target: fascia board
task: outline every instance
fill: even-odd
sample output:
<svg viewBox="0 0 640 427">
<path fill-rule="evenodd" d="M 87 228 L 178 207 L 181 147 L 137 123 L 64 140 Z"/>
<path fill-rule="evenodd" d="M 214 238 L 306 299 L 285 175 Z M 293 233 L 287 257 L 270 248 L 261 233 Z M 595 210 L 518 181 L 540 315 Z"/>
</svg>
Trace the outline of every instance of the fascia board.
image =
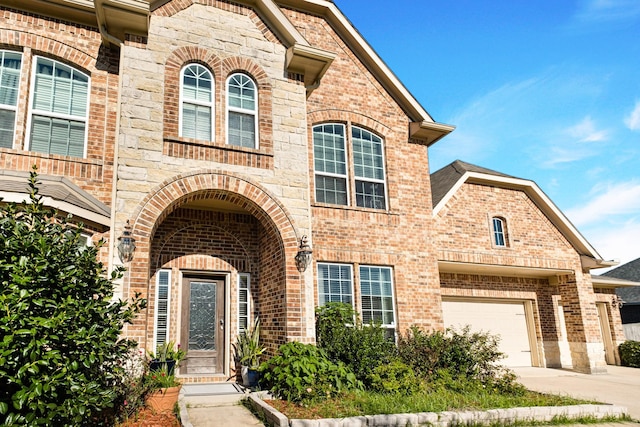
<svg viewBox="0 0 640 427">
<path fill-rule="evenodd" d="M 75 217 L 82 218 L 106 227 L 110 227 L 110 217 L 108 216 L 99 214 L 64 201 L 58 200 L 48 196 L 43 196 L 41 200 L 43 204 L 52 208 L 71 214 Z M 29 195 L 22 193 L 4 192 L 0 192 L 0 197 L 3 203 L 30 203 Z"/>
</svg>

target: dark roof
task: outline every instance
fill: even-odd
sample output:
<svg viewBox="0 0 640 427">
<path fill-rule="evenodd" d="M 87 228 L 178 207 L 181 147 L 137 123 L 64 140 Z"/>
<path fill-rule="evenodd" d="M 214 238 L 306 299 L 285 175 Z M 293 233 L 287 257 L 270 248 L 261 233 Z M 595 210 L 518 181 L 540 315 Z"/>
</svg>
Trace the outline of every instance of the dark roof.
<svg viewBox="0 0 640 427">
<path fill-rule="evenodd" d="M 67 178 L 61 176 L 45 175 L 38 175 L 38 187 L 40 195 L 71 204 L 78 207 L 108 218 L 111 214 L 109 207 L 79 187 Z M 29 194 L 29 189 L 28 185 L 29 173 L 25 172 L 5 170 L 0 170 L 0 191 L 11 193 Z"/>
<path fill-rule="evenodd" d="M 502 177 L 515 178 L 515 177 L 492 170 L 464 162 L 460 160 L 455 160 L 455 161 L 431 174 L 432 202 L 434 208 L 466 172 L 475 172 Z"/>
<path fill-rule="evenodd" d="M 629 262 L 602 274 L 602 276 L 606 276 L 638 282 L 640 282 L 640 258 Z M 640 286 L 634 286 L 636 287 L 620 288 L 616 290 L 616 294 L 620 296 L 624 301 L 629 303 L 640 302 Z"/>
</svg>

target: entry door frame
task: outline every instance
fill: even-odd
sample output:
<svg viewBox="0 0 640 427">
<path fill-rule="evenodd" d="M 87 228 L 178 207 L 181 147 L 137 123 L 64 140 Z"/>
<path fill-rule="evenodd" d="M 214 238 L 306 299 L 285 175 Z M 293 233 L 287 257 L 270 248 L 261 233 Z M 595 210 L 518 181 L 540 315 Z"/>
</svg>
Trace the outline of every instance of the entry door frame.
<svg viewBox="0 0 640 427">
<path fill-rule="evenodd" d="M 185 326 L 183 322 L 182 308 L 185 303 L 184 298 L 184 285 L 187 280 L 197 279 L 208 280 L 219 280 L 223 281 L 224 295 L 224 311 L 222 317 L 224 320 L 224 328 L 222 361 L 222 372 L 218 374 L 214 374 L 214 376 L 228 376 L 230 367 L 229 355 L 230 353 L 230 299 L 230 283 L 231 273 L 227 271 L 189 270 L 180 270 L 180 288 L 178 306 L 178 320 L 179 342 L 183 342 L 183 331 Z M 188 327 L 188 318 L 183 320 L 187 322 L 186 327 Z"/>
<path fill-rule="evenodd" d="M 596 302 L 596 306 L 598 315 L 598 321 L 600 326 L 600 330 L 604 347 L 605 357 L 605 362 L 609 365 L 616 365 L 615 351 L 609 321 L 609 317 L 607 303 L 601 302 Z"/>
</svg>

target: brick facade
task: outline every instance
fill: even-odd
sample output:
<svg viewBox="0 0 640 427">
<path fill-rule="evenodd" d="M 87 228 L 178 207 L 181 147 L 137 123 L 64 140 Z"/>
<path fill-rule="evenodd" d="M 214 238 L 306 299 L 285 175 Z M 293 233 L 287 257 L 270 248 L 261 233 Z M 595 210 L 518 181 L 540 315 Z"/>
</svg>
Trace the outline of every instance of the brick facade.
<svg viewBox="0 0 640 427">
<path fill-rule="evenodd" d="M 603 363 L 596 353 L 601 343 L 595 304 L 609 301 L 609 289 L 594 290 L 573 245 L 524 193 L 517 190 L 466 183 L 434 217 L 426 136 L 411 137 L 410 125 L 432 119 L 418 116 L 380 75 L 329 18 L 303 8 L 279 8 L 287 26 L 268 21 L 274 18 L 242 2 L 215 0 L 171 0 L 150 11 L 147 34 L 127 34 L 121 46 L 109 50 L 97 28 L 0 7 L 0 48 L 23 53 L 15 146 L 10 149 L 0 148 L 0 164 L 4 169 L 29 170 L 35 162 L 42 173 L 65 176 L 112 209 L 111 230 L 95 229 L 94 239 L 103 235 L 112 242 L 101 250 L 101 257 L 112 267 L 120 263 L 114 246 L 128 220 L 138 248 L 118 291 L 125 299 L 137 292 L 150 301 L 147 309 L 123 332 L 151 351 L 155 335 L 156 281 L 160 269 L 172 271 L 169 339 L 180 340 L 183 276 L 194 274 L 225 277 L 225 369 L 216 375 L 194 375 L 184 381 L 222 381 L 231 374 L 231 346 L 238 332 L 238 274 L 251 274 L 251 314 L 261 318 L 264 342 L 271 354 L 286 341 L 315 342 L 314 308 L 319 302 L 318 263 L 338 263 L 352 266 L 355 307 L 360 310 L 359 266 L 389 267 L 392 272 L 395 330 L 402 333 L 415 324 L 431 330 L 443 328 L 442 298 L 505 298 L 532 301 L 537 357 L 547 366 L 560 365 L 558 306 L 560 300 L 565 308 L 568 336 L 575 368 L 596 372 Z M 48 56 L 91 75 L 87 152 L 85 159 L 29 152 L 25 144 L 33 56 Z M 313 125 L 332 123 L 365 129 L 383 140 L 385 209 L 356 207 L 352 148 L 347 148 L 349 200 L 346 206 L 316 202 Z M 180 136 L 181 69 L 192 62 L 206 67 L 213 77 L 213 137 L 208 141 Z M 242 71 L 257 87 L 257 147 L 243 148 L 227 144 L 227 77 Z M 335 55 L 320 83 L 305 87 L 305 75 L 287 69 L 291 41 L 282 33 L 295 32 L 310 46 Z M 560 271 L 553 279 L 440 271 L 438 262 L 465 263 Z M 490 243 L 490 219 L 497 214 L 508 223 L 508 248 L 497 248 Z M 297 271 L 294 261 L 302 235 L 309 236 L 314 262 L 303 274 Z M 619 314 L 609 311 L 609 323 L 616 344 L 622 336 Z"/>
</svg>

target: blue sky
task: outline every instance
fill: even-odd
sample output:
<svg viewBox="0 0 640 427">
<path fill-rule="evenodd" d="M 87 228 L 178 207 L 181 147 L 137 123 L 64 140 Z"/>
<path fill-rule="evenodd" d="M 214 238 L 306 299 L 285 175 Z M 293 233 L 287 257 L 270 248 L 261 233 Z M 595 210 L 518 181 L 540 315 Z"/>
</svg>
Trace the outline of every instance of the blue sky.
<svg viewBox="0 0 640 427">
<path fill-rule="evenodd" d="M 430 166 L 432 172 L 458 159 L 536 182 L 606 260 L 615 259 L 624 263 L 640 257 L 640 0 L 503 0 L 493 1 L 459 0 L 333 0 L 392 70 L 437 122 L 455 125 L 457 129 L 430 149 Z"/>
</svg>

